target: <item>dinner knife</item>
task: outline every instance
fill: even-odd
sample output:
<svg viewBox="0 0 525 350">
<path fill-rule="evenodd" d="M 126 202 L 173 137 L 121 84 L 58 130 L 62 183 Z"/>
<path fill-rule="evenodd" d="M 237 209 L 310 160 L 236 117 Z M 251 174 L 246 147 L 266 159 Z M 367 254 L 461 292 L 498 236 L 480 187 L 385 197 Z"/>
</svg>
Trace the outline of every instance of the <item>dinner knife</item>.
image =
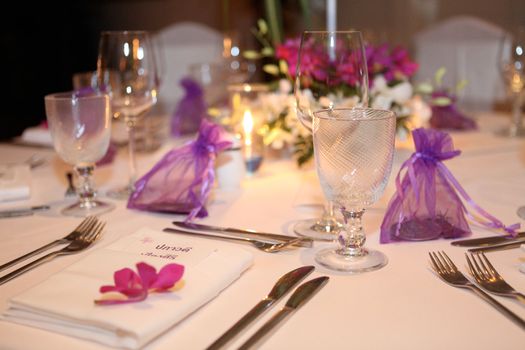
<svg viewBox="0 0 525 350">
<path fill-rule="evenodd" d="M 197 231 L 213 231 L 220 232 L 224 234 L 232 234 L 236 236 L 244 237 L 248 235 L 256 236 L 274 240 L 280 242 L 288 240 L 298 238 L 296 237 L 276 234 L 257 231 L 249 229 L 242 229 L 226 227 L 222 227 L 202 224 L 190 223 L 179 221 L 174 221 L 173 224 L 180 227 Z M 313 240 L 308 238 L 304 238 L 299 241 L 296 245 L 309 248 L 313 246 Z"/>
<path fill-rule="evenodd" d="M 51 206 L 47 205 L 41 205 L 39 206 L 34 206 L 27 208 L 23 208 L 7 210 L 0 211 L 0 218 L 9 218 L 14 217 L 27 216 L 32 215 L 37 211 L 49 210 Z"/>
<path fill-rule="evenodd" d="M 525 232 L 519 232 L 516 236 L 510 235 L 499 236 L 495 236 L 480 238 L 469 239 L 461 240 L 457 240 L 450 243 L 454 246 L 467 247 L 488 246 L 490 245 L 511 242 L 517 239 L 521 239 L 525 238 Z"/>
<path fill-rule="evenodd" d="M 469 252 L 474 253 L 481 252 L 485 252 L 515 248 L 519 247 L 520 245 L 525 244 L 525 239 L 521 239 L 517 240 L 514 240 L 503 243 L 492 245 L 468 249 Z"/>
<path fill-rule="evenodd" d="M 294 312 L 301 306 L 307 302 L 316 292 L 328 282 L 329 277 L 325 276 L 322 276 L 309 281 L 299 286 L 295 292 L 291 296 L 286 303 L 286 305 L 249 338 L 246 342 L 239 347 L 238 350 L 245 350 L 250 348 L 257 343 L 271 330 L 281 321 Z"/>
<path fill-rule="evenodd" d="M 269 308 L 290 291 L 302 280 L 314 270 L 314 266 L 303 266 L 287 273 L 280 278 L 273 287 L 269 294 L 257 304 L 228 330 L 206 349 L 209 350 L 214 350 L 219 349 L 225 345 L 237 335 L 241 331 L 260 315 Z"/>
</svg>

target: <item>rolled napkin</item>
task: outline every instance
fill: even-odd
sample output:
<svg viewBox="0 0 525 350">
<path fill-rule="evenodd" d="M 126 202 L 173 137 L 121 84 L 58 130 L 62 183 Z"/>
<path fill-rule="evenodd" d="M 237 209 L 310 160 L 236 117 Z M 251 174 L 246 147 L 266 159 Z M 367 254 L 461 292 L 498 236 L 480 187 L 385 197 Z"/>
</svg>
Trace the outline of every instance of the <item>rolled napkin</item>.
<svg viewBox="0 0 525 350">
<path fill-rule="evenodd" d="M 250 252 L 238 247 L 230 247 L 218 242 L 209 240 L 196 240 L 144 228 L 131 235 L 121 239 L 102 249 L 95 251 L 76 263 L 10 300 L 8 308 L 3 315 L 6 320 L 98 342 L 106 345 L 129 349 L 140 348 L 180 321 L 217 295 L 235 280 L 252 264 L 253 258 Z M 183 264 L 185 269 L 182 288 L 165 293 L 153 293 L 145 300 L 137 303 L 103 306 L 94 304 L 94 300 L 101 298 L 99 287 L 113 283 L 113 272 L 127 266 L 133 268 L 137 262 L 145 262 L 159 269 L 169 263 Z"/>
<path fill-rule="evenodd" d="M 30 166 L 27 164 L 17 164 L 15 165 L 0 165 L 0 201 L 10 201 L 26 199 L 30 198 L 31 178 Z"/>
</svg>

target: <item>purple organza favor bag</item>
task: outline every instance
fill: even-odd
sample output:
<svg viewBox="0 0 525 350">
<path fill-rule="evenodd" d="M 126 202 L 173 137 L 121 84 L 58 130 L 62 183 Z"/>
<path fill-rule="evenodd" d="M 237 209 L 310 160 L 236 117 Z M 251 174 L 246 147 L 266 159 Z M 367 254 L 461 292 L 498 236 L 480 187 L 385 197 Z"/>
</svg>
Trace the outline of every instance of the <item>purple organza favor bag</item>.
<svg viewBox="0 0 525 350">
<path fill-rule="evenodd" d="M 419 128 L 412 132 L 416 150 L 408 160 L 403 163 L 396 179 L 396 192 L 390 202 L 381 226 L 381 243 L 406 240 L 410 241 L 435 239 L 439 237 L 448 238 L 456 238 L 468 235 L 471 233 L 466 217 L 488 228 L 502 229 L 509 233 L 514 234 L 519 225 L 504 226 L 500 221 L 485 211 L 472 200 L 442 161 L 458 156 L 462 152 L 454 149 L 452 140 L 448 134 L 438 130 Z M 460 197 L 464 199 L 475 211 L 478 216 L 472 215 L 464 205 Z M 400 175 L 406 169 L 404 177 L 400 181 Z"/>
<path fill-rule="evenodd" d="M 204 93 L 202 88 L 197 82 L 190 78 L 185 78 L 180 81 L 180 84 L 184 90 L 184 95 L 178 103 L 171 120 L 171 135 L 178 136 L 197 132 L 198 129 L 202 120 L 207 117 L 207 107 L 204 98 Z"/>
<path fill-rule="evenodd" d="M 191 220 L 195 217 L 207 217 L 207 212 L 204 206 L 214 182 L 214 162 L 218 153 L 231 146 L 231 142 L 226 138 L 226 134 L 220 126 L 207 121 L 203 120 L 200 126 L 197 139 L 177 149 L 172 150 L 165 155 L 151 170 L 135 183 L 136 189 L 129 199 L 127 208 L 159 212 L 167 212 L 181 214 L 188 214 L 187 221 Z"/>
</svg>

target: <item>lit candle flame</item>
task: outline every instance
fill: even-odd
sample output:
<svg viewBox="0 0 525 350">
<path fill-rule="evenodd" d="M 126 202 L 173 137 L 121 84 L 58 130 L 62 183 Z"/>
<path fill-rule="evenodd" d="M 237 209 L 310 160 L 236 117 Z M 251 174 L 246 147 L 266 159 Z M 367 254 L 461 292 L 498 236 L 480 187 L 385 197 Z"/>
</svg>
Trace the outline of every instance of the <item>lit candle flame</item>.
<svg viewBox="0 0 525 350">
<path fill-rule="evenodd" d="M 253 117 L 250 110 L 248 109 L 244 111 L 243 120 L 243 127 L 245 139 L 245 145 L 251 145 L 252 143 L 252 136 L 253 128 L 254 124 Z"/>
</svg>

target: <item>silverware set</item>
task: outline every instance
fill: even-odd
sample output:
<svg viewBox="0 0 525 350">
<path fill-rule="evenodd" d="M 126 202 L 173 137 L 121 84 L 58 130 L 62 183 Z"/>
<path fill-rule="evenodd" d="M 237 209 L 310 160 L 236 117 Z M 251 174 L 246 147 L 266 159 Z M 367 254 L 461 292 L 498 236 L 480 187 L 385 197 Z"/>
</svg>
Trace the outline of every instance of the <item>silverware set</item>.
<svg viewBox="0 0 525 350">
<path fill-rule="evenodd" d="M 275 284 L 269 293 L 238 321 L 209 346 L 208 345 L 207 350 L 216 350 L 222 348 L 232 340 L 251 323 L 266 311 L 274 305 L 287 294 L 300 282 L 314 270 L 314 266 L 304 266 L 289 272 L 281 277 Z M 323 276 L 311 280 L 300 285 L 289 298 L 284 306 L 269 320 L 262 326 L 247 340 L 237 349 L 248 349 L 261 342 L 262 339 L 283 320 L 294 312 L 305 303 L 328 282 L 329 277 Z"/>
<path fill-rule="evenodd" d="M 60 244 L 68 244 L 61 249 L 45 255 L 1 277 L 0 278 L 0 285 L 5 283 L 27 271 L 53 259 L 58 256 L 74 254 L 84 250 L 93 244 L 100 236 L 105 227 L 105 223 L 100 221 L 95 217 L 92 216 L 85 219 L 71 232 L 62 238 L 58 239 L 22 256 L 14 259 L 0 266 L 0 271 L 4 270 Z"/>
<path fill-rule="evenodd" d="M 313 243 L 312 239 L 303 237 L 296 237 L 257 231 L 253 230 L 222 227 L 176 221 L 172 223 L 178 228 L 164 228 L 163 232 L 190 235 L 194 235 L 206 238 L 211 238 L 250 243 L 256 248 L 267 253 L 274 253 L 295 247 L 312 247 Z"/>
<path fill-rule="evenodd" d="M 487 258 L 482 253 L 476 254 L 467 255 L 467 262 L 471 274 L 476 281 L 483 289 L 479 287 L 465 276 L 455 265 L 445 252 L 430 252 L 429 254 L 432 268 L 442 280 L 451 285 L 456 287 L 469 289 L 496 308 L 499 311 L 516 324 L 523 329 L 525 329 L 525 321 L 488 294 L 484 290 L 505 296 L 510 296 L 517 298 L 521 301 L 523 300 L 523 294 L 517 292 L 504 281 L 494 268 Z"/>
</svg>

